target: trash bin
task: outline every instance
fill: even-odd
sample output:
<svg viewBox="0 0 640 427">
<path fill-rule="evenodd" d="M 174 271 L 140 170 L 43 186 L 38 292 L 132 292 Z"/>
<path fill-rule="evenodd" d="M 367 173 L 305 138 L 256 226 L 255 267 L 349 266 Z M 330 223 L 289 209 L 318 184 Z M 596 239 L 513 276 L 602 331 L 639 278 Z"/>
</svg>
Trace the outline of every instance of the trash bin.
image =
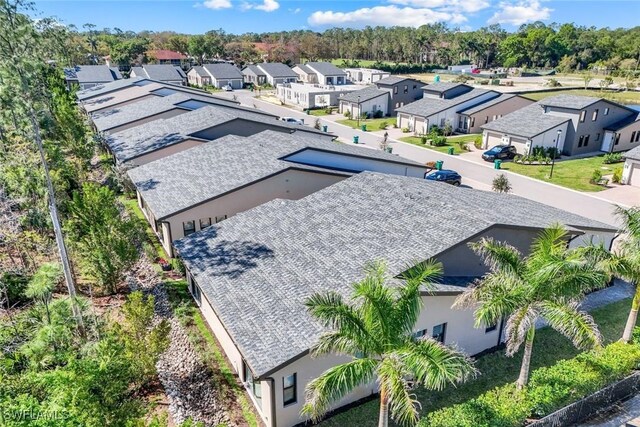
<svg viewBox="0 0 640 427">
<path fill-rule="evenodd" d="M 327 125 L 323 125 L 322 128 L 323 132 L 328 132 L 328 127 Z"/>
<path fill-rule="evenodd" d="M 357 136 L 353 136 L 353 142 L 354 144 L 358 144 L 359 142 L 359 136 L 355 135 Z"/>
<path fill-rule="evenodd" d="M 393 149 L 392 147 L 386 147 L 386 152 L 388 153 L 392 153 Z"/>
<path fill-rule="evenodd" d="M 307 109 L 306 112 L 307 115 L 310 115 L 310 109 Z"/>
<path fill-rule="evenodd" d="M 443 164 L 444 162 L 440 160 L 439 160 L 435 162 L 435 166 L 437 170 L 442 170 Z"/>
<path fill-rule="evenodd" d="M 453 155 L 454 153 L 454 147 L 448 147 L 448 151 L 447 149 L 449 155 Z"/>
<path fill-rule="evenodd" d="M 365 124 L 361 125 L 361 130 L 364 132 L 368 131 L 367 130 L 367 126 L 368 125 Z"/>
<path fill-rule="evenodd" d="M 501 166 L 502 160 L 496 159 L 494 161 L 494 169 L 500 170 L 501 168 Z"/>
</svg>

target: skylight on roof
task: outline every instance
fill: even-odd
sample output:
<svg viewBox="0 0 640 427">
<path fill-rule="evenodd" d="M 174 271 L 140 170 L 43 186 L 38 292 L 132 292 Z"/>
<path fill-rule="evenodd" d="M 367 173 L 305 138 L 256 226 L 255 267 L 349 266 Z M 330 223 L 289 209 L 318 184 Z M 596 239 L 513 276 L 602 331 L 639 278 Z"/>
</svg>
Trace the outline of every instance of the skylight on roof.
<svg viewBox="0 0 640 427">
<path fill-rule="evenodd" d="M 155 94 L 161 96 L 167 96 L 172 95 L 178 93 L 178 91 L 168 88 L 162 88 L 152 92 Z"/>
<path fill-rule="evenodd" d="M 152 81 L 148 80 L 144 79 L 146 80 L 141 80 L 134 83 L 132 84 L 135 86 L 145 86 L 153 83 Z"/>
<path fill-rule="evenodd" d="M 191 110 L 196 110 L 210 105 L 212 105 L 206 102 L 195 100 L 189 100 L 176 105 L 182 108 L 190 109 Z"/>
</svg>

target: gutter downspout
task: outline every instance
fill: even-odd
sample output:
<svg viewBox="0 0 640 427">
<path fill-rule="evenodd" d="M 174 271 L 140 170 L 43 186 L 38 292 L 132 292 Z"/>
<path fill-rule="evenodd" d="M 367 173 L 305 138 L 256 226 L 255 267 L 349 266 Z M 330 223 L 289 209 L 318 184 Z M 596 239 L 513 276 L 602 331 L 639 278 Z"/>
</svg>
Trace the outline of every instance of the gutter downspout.
<svg viewBox="0 0 640 427">
<path fill-rule="evenodd" d="M 276 401 L 275 390 L 275 381 L 273 377 L 268 377 L 264 379 L 270 382 L 271 397 L 270 402 L 270 427 L 276 427 L 277 423 L 276 412 L 276 404 L 275 399 Z"/>
</svg>

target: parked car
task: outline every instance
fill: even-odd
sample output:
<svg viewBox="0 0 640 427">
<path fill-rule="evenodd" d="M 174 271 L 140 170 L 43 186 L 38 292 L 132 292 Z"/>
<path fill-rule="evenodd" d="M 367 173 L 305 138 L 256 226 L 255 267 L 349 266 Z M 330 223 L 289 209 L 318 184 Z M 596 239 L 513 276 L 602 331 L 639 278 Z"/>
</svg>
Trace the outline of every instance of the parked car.
<svg viewBox="0 0 640 427">
<path fill-rule="evenodd" d="M 482 158 L 486 161 L 493 161 L 497 159 L 512 159 L 516 156 L 517 152 L 516 147 L 509 145 L 498 145 L 486 151 L 482 154 Z"/>
<path fill-rule="evenodd" d="M 233 91 L 233 89 L 231 85 L 227 85 L 223 87 L 225 91 Z"/>
<path fill-rule="evenodd" d="M 425 176 L 425 179 L 443 182 L 457 186 L 461 186 L 461 179 L 462 179 L 461 175 L 456 172 L 452 170 L 439 170 L 430 173 Z"/>
<path fill-rule="evenodd" d="M 280 120 L 291 124 L 304 125 L 304 120 L 302 119 L 298 119 L 291 117 L 281 117 Z"/>
</svg>

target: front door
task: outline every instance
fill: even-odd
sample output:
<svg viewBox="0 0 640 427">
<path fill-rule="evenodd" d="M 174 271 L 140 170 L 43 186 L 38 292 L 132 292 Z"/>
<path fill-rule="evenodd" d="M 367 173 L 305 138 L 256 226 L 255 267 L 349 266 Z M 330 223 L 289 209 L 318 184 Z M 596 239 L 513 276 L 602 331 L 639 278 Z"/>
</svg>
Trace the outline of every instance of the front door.
<svg viewBox="0 0 640 427">
<path fill-rule="evenodd" d="M 615 136 L 615 133 L 609 132 L 605 132 L 601 147 L 601 151 L 608 153 L 611 152 L 612 149 Z"/>
</svg>

